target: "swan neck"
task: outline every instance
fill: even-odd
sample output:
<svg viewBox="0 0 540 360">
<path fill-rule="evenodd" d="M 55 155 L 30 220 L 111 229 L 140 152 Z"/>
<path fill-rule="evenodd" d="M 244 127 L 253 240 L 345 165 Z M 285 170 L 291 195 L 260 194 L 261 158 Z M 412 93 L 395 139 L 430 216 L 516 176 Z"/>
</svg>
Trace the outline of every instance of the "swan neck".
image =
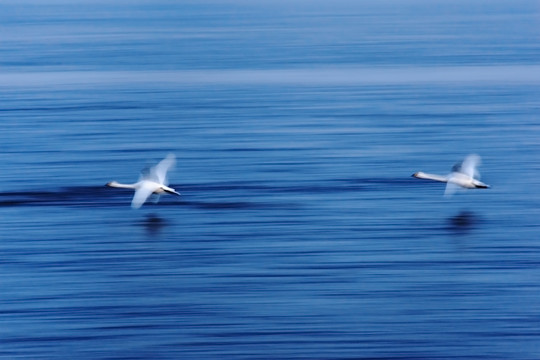
<svg viewBox="0 0 540 360">
<path fill-rule="evenodd" d="M 119 188 L 134 189 L 136 188 L 134 184 L 125 184 L 119 183 L 115 181 L 113 181 L 106 184 L 106 185 L 110 187 Z"/>
<path fill-rule="evenodd" d="M 442 182 L 447 182 L 448 180 L 449 179 L 445 176 L 438 175 L 421 172 L 418 172 L 413 175 L 413 176 L 417 178 L 424 179 L 432 180 Z"/>
</svg>

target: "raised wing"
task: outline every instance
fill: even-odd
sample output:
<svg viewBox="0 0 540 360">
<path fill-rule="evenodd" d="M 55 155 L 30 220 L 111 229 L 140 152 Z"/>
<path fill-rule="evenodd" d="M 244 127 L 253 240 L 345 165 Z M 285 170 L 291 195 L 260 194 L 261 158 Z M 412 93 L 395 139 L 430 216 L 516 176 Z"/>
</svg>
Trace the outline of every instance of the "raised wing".
<svg viewBox="0 0 540 360">
<path fill-rule="evenodd" d="M 461 168 L 461 172 L 468 176 L 472 177 L 473 178 L 479 179 L 480 176 L 478 171 L 477 170 L 478 165 L 480 165 L 480 157 L 477 155 L 474 154 L 467 156 L 462 163 Z"/>
<path fill-rule="evenodd" d="M 150 169 L 150 178 L 160 184 L 166 185 L 168 184 L 167 177 L 167 173 L 171 167 L 176 163 L 174 154 L 169 154 L 166 158 L 161 161 L 154 167 Z"/>
<path fill-rule="evenodd" d="M 136 190 L 131 204 L 132 208 L 136 209 L 140 208 L 149 197 L 155 190 L 155 186 L 153 186 L 149 183 L 143 182 L 141 186 L 136 189 L 138 190 Z"/>
<path fill-rule="evenodd" d="M 461 173 L 466 175 L 472 178 L 479 179 L 480 175 L 477 169 L 478 165 L 480 165 L 480 156 L 472 154 L 466 157 L 462 162 L 457 164 L 453 166 L 452 171 Z"/>
</svg>

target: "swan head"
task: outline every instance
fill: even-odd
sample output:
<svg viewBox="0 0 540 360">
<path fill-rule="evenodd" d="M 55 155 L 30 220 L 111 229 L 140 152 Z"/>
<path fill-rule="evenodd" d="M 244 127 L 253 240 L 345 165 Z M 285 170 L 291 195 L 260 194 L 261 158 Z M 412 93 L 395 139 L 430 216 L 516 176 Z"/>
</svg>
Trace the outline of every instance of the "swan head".
<svg viewBox="0 0 540 360">
<path fill-rule="evenodd" d="M 105 186 L 110 187 L 118 187 L 120 184 L 116 181 L 111 181 L 106 184 L 105 185 Z"/>
<path fill-rule="evenodd" d="M 421 172 L 416 172 L 410 176 L 417 178 L 422 178 L 420 179 L 426 178 L 426 173 L 419 171 Z"/>
</svg>

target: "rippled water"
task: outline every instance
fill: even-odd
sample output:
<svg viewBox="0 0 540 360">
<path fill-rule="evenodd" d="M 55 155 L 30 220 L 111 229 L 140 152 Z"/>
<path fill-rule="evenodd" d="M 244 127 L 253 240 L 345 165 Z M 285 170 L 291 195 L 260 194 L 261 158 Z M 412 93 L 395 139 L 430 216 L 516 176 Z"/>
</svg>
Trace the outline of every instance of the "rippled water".
<svg viewBox="0 0 540 360">
<path fill-rule="evenodd" d="M 162 1 L 111 4 L 7 2 L 0 6 L 2 45 L 0 52 L 0 158 L 2 162 L 0 204 L 0 357 L 38 359 L 72 358 L 87 359 L 540 359 L 539 129 L 540 88 L 539 7 L 535 2 L 473 2 L 384 1 L 373 4 L 346 2 L 176 2 Z M 132 192 L 104 187 L 107 181 L 135 182 L 141 169 L 162 159 L 170 151 L 179 160 L 169 179 L 183 197 L 166 196 L 135 211 L 130 208 Z M 410 178 L 418 170 L 443 174 L 470 152 L 482 155 L 481 177 L 492 189 L 460 192 L 451 198 L 443 198 L 444 184 Z"/>
</svg>

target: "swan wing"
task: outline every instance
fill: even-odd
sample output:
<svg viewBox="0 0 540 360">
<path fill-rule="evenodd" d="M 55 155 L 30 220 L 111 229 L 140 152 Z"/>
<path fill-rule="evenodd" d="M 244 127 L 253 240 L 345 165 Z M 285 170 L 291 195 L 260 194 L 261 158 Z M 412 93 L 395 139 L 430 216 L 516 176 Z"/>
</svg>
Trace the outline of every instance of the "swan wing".
<svg viewBox="0 0 540 360">
<path fill-rule="evenodd" d="M 478 173 L 477 168 L 480 163 L 480 158 L 479 156 L 475 154 L 471 154 L 465 158 L 461 164 L 459 171 L 460 172 L 472 178 L 477 178 L 477 180 L 480 176 L 479 171 Z"/>
<path fill-rule="evenodd" d="M 444 196 L 447 197 L 451 197 L 455 192 L 459 190 L 460 186 L 452 182 L 448 182 L 446 186 Z"/>
<path fill-rule="evenodd" d="M 131 204 L 132 208 L 137 209 L 141 207 L 155 190 L 155 186 L 152 186 L 151 183 L 143 182 L 136 190 Z"/>
<path fill-rule="evenodd" d="M 169 154 L 166 158 L 161 161 L 154 167 L 150 169 L 150 176 L 156 181 L 160 184 L 167 185 L 167 173 L 170 169 L 176 163 L 174 154 Z"/>
</svg>

